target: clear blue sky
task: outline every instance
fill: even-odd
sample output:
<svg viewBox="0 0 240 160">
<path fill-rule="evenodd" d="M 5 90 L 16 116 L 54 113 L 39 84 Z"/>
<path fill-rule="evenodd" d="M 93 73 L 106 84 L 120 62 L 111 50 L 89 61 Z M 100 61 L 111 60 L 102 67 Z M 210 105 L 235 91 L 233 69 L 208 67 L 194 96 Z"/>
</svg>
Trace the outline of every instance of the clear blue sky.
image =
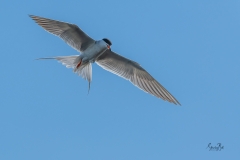
<svg viewBox="0 0 240 160">
<path fill-rule="evenodd" d="M 2 2 L 0 6 L 1 29 L 0 98 L 0 160 L 63 160 L 67 159 L 98 160 L 135 160 L 184 159 L 240 159 L 240 106 L 239 102 L 240 88 L 240 1 L 234 0 L 227 1 L 219 0 L 184 1 L 172 0 L 165 1 L 153 0 L 144 1 L 110 0 L 101 1 L 85 0 L 64 1 L 54 0 L 32 0 L 16 1 L 11 0 Z M 94 39 L 109 38 L 113 43 L 112 50 L 139 63 L 178 99 L 182 106 L 176 106 L 147 94 L 135 87 L 129 82 L 93 64 L 93 79 L 90 93 L 88 94 L 88 83 L 56 61 L 36 61 L 35 58 L 79 54 L 60 39 L 46 32 L 29 18 L 28 14 L 36 15 L 77 24 L 83 30 Z M 219 152 L 208 151 L 207 146 L 209 142 L 215 145 L 220 142 L 226 148 Z"/>
</svg>

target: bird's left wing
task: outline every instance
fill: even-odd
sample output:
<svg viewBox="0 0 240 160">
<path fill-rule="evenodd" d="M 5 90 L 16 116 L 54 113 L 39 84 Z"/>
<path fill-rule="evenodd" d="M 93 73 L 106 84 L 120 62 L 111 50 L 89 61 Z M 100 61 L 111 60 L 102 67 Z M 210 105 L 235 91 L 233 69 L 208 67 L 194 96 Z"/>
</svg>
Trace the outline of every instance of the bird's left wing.
<svg viewBox="0 0 240 160">
<path fill-rule="evenodd" d="M 115 53 L 110 50 L 108 50 L 100 56 L 96 61 L 96 63 L 104 69 L 124 78 L 128 80 L 136 86 L 148 93 L 149 93 L 159 98 L 161 98 L 175 104 L 181 104 L 158 82 L 145 70 L 137 63 L 119 55 Z"/>
<path fill-rule="evenodd" d="M 32 15 L 29 15 L 37 24 L 44 28 L 44 29 L 50 33 L 55 35 L 61 38 L 68 44 L 75 49 L 81 52 L 83 51 L 89 46 L 95 42 L 92 38 L 91 38 L 78 27 L 77 25 L 64 22 L 62 22 L 41 17 Z"/>
</svg>

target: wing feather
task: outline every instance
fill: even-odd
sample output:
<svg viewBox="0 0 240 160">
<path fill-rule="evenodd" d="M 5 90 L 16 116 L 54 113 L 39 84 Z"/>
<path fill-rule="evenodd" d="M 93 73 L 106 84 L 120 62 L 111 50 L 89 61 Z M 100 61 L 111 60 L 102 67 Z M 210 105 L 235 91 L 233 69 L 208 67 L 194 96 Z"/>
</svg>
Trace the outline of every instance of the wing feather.
<svg viewBox="0 0 240 160">
<path fill-rule="evenodd" d="M 89 46 L 95 42 L 92 38 L 91 38 L 78 27 L 77 25 L 53 20 L 46 18 L 41 17 L 32 15 L 29 15 L 35 22 L 43 28 L 50 33 L 55 35 L 61 38 L 62 39 L 69 45 L 78 51 L 82 52 L 83 51 Z"/>
<path fill-rule="evenodd" d="M 108 50 L 97 59 L 96 63 L 104 69 L 113 73 L 123 78 L 128 80 L 136 86 L 143 90 L 144 91 L 164 100 L 166 100 L 172 103 L 181 105 L 177 100 L 177 99 L 172 96 L 162 85 L 158 82 L 145 70 L 137 63 L 119 55 L 109 50 Z"/>
</svg>

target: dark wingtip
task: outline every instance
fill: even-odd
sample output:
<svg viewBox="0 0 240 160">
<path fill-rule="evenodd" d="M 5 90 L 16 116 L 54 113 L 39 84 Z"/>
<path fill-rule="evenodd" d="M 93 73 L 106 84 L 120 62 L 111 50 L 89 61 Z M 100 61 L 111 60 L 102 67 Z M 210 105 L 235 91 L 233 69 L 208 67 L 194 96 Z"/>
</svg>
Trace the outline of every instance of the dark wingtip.
<svg viewBox="0 0 240 160">
<path fill-rule="evenodd" d="M 27 15 L 31 18 L 34 18 L 36 16 L 29 14 Z"/>
<path fill-rule="evenodd" d="M 176 100 L 177 101 L 173 102 L 176 106 L 177 105 L 181 106 L 180 102 L 179 102 Z"/>
</svg>

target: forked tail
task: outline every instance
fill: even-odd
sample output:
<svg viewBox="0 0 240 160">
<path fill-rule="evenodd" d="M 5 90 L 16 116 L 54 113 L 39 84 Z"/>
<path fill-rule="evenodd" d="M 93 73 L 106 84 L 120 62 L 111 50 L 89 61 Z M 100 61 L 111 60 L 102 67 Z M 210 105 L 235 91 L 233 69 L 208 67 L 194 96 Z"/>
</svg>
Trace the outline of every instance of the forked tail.
<svg viewBox="0 0 240 160">
<path fill-rule="evenodd" d="M 74 69 L 73 71 L 83 78 L 89 82 L 89 84 L 88 93 L 90 90 L 90 84 L 92 80 L 92 67 L 91 63 L 87 62 L 81 62 L 81 57 L 77 55 L 74 55 L 70 56 L 62 56 L 56 57 L 44 58 L 40 58 L 36 60 L 54 59 L 58 60 L 60 62 L 68 68 L 72 68 Z M 80 62 L 82 63 L 79 63 Z"/>
</svg>

